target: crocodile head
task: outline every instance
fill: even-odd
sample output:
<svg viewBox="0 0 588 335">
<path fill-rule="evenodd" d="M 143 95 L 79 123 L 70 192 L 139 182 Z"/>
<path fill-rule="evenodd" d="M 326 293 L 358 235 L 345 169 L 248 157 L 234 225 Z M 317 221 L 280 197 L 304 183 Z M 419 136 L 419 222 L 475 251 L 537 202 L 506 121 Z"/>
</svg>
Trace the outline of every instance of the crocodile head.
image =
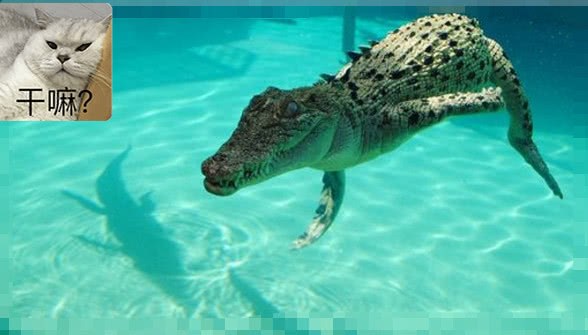
<svg viewBox="0 0 588 335">
<path fill-rule="evenodd" d="M 243 112 L 237 127 L 231 136 L 214 155 L 205 160 L 202 165 L 202 172 L 205 176 L 204 185 L 207 191 L 217 195 L 229 195 L 244 187 L 258 183 L 291 170 L 309 166 L 322 159 L 329 150 L 338 119 L 335 106 L 336 102 L 328 92 L 329 88 L 325 84 L 312 87 L 300 88 L 292 90 L 282 90 L 270 87 L 260 94 L 253 97 Z"/>
</svg>

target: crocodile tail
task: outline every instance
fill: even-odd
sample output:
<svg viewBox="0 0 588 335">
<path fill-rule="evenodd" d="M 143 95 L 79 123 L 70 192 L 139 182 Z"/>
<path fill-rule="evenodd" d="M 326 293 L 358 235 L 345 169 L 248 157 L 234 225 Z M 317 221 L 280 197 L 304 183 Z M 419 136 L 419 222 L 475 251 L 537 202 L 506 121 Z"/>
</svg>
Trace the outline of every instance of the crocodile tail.
<svg viewBox="0 0 588 335">
<path fill-rule="evenodd" d="M 532 138 L 533 128 L 531 111 L 529 107 L 529 103 L 515 70 L 511 62 L 502 48 L 498 43 L 490 39 L 486 38 L 488 48 L 492 58 L 492 63 L 493 69 L 491 77 L 491 81 L 496 85 L 502 88 L 503 96 L 507 109 L 510 115 L 510 123 L 508 133 L 508 137 L 511 144 L 546 182 L 556 196 L 563 198 L 563 195 L 558 184 L 550 172 L 539 151 Z"/>
</svg>

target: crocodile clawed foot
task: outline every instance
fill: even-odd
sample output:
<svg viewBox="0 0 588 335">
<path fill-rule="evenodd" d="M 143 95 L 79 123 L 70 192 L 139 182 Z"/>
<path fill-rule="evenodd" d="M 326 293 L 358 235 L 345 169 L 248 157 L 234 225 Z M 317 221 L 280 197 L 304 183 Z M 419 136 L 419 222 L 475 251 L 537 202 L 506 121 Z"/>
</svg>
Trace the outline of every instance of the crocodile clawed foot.
<svg viewBox="0 0 588 335">
<path fill-rule="evenodd" d="M 326 198 L 324 195 L 321 199 L 321 204 L 316 212 L 322 210 L 322 213 L 319 213 L 315 216 L 305 232 L 298 237 L 295 241 L 293 241 L 291 249 L 300 249 L 309 245 L 313 243 L 320 238 L 331 224 L 334 217 L 332 213 L 333 204 L 323 204 L 323 202 Z"/>
<path fill-rule="evenodd" d="M 300 249 L 313 243 L 323 235 L 333 222 L 340 207 L 343 199 L 345 184 L 345 180 L 344 171 L 325 172 L 323 179 L 324 184 L 319 204 L 315 216 L 305 232 L 294 241 L 291 248 L 295 250 Z"/>
</svg>

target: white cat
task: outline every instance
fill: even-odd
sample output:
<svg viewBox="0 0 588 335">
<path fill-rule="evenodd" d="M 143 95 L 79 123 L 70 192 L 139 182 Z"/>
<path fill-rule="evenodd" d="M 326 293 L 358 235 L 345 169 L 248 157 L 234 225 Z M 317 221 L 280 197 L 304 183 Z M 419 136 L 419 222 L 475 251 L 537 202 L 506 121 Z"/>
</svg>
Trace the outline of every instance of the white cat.
<svg viewBox="0 0 588 335">
<path fill-rule="evenodd" d="M 74 19 L 54 18 L 36 9 L 37 23 L 17 13 L 0 10 L 0 47 L 4 48 L 0 54 L 5 60 L 0 65 L 0 120 L 77 120 L 79 111 L 70 116 L 67 103 L 74 100 L 61 100 L 56 92 L 51 100 L 49 92 L 66 89 L 75 90 L 75 105 L 77 110 L 79 103 L 78 94 L 86 88 L 91 77 L 96 75 L 95 72 L 101 59 L 102 45 L 111 17 L 98 22 L 86 19 Z M 55 110 L 49 110 L 62 102 L 66 103 L 65 108 L 55 115 Z M 28 100 L 30 95 L 34 100 L 44 100 L 36 103 L 18 102 L 16 100 Z M 18 91 L 21 89 L 42 89 L 36 92 Z M 32 105 L 32 117 L 29 109 Z M 20 47 L 23 43 L 23 39 L 27 43 Z M 64 116 L 62 111 L 67 111 Z"/>
<path fill-rule="evenodd" d="M 0 10 L 0 75 L 5 72 L 6 69 L 10 67 L 18 55 L 23 49 L 28 39 L 32 34 L 40 29 L 36 23 L 31 19 L 9 10 Z"/>
</svg>

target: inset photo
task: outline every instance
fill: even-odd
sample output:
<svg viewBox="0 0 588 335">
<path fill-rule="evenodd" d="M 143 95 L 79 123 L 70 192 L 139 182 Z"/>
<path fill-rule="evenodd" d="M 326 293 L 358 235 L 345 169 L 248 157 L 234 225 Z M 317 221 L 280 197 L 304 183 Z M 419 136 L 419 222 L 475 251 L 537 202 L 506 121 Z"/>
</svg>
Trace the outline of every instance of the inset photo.
<svg viewBox="0 0 588 335">
<path fill-rule="evenodd" d="M 0 121 L 37 121 L 108 120 L 112 112 L 112 7 L 108 4 L 84 4 L 66 3 L 44 4 L 12 4 L 0 3 Z"/>
</svg>

